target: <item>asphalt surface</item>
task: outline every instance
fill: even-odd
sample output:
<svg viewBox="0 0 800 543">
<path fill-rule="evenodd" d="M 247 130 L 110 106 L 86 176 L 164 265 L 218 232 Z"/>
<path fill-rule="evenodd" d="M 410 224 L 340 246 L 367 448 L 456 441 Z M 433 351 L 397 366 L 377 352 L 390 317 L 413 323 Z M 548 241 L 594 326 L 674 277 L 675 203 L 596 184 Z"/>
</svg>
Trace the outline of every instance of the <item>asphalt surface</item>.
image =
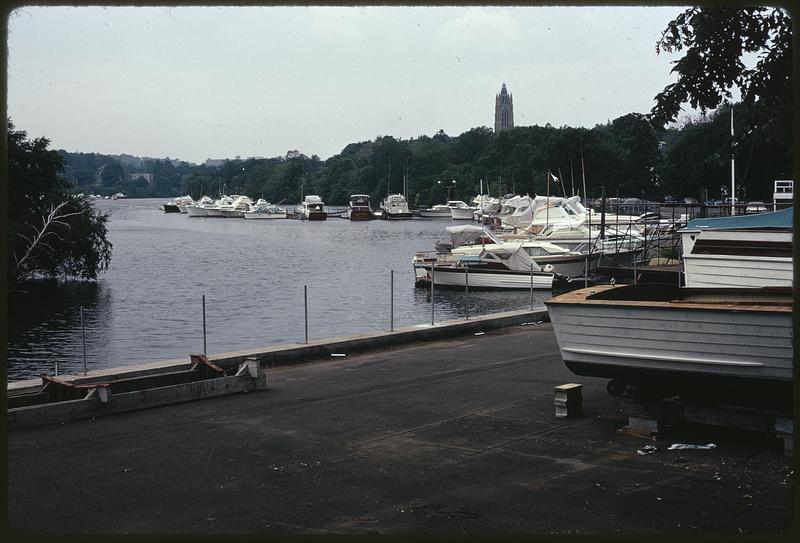
<svg viewBox="0 0 800 543">
<path fill-rule="evenodd" d="M 550 324 L 515 327 L 474 335 L 267 369 L 268 390 L 12 432 L 8 436 L 8 527 L 17 534 L 418 534 L 481 535 L 518 534 L 645 534 L 649 535 L 770 534 L 785 532 L 792 525 L 792 459 L 783 457 L 769 436 L 686 426 L 671 430 L 655 442 L 615 433 L 628 422 L 624 403 L 606 394 L 605 380 L 575 376 L 562 364 Z M 584 416 L 572 419 L 555 418 L 553 386 L 570 382 L 583 383 Z M 716 449 L 669 451 L 665 448 L 672 443 L 716 443 Z M 636 453 L 647 444 L 659 449 L 650 456 Z"/>
</svg>

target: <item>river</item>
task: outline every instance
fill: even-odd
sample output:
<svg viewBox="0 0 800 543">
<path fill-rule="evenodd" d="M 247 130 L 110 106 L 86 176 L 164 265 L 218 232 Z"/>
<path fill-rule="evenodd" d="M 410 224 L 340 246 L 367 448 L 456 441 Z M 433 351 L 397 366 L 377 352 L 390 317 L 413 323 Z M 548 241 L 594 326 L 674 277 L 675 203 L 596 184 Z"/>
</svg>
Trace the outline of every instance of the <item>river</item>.
<svg viewBox="0 0 800 543">
<path fill-rule="evenodd" d="M 83 347 L 80 310 L 83 306 L 87 369 L 92 370 L 184 357 L 203 350 L 203 294 L 206 303 L 207 353 L 213 354 L 283 343 L 304 342 L 304 285 L 308 290 L 308 340 L 390 329 L 390 271 L 394 269 L 394 327 L 431 323 L 429 291 L 415 287 L 411 258 L 417 250 L 431 250 L 433 241 L 444 236 L 449 219 L 353 222 L 335 217 L 321 222 L 188 217 L 184 214 L 163 213 L 160 199 L 96 200 L 97 209 L 111 213 L 108 229 L 113 248 L 111 265 L 95 282 L 44 282 L 24 294 L 9 297 L 8 379 L 12 381 L 54 372 L 56 362 L 62 374 L 83 372 Z M 469 293 L 469 315 L 476 315 L 530 307 L 530 291 L 484 291 Z M 434 321 L 465 318 L 466 298 L 462 291 L 435 290 Z M 540 307 L 550 291 L 534 291 L 534 304 Z"/>
</svg>

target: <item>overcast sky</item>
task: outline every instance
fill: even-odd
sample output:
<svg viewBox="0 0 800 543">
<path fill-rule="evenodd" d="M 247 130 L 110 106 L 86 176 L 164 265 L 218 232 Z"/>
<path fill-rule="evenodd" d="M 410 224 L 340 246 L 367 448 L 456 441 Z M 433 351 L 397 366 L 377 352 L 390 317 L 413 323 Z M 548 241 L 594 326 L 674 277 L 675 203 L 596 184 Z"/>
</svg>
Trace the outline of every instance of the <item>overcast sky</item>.
<svg viewBox="0 0 800 543">
<path fill-rule="evenodd" d="M 51 148 L 80 152 L 178 158 L 197 163 L 209 158 L 280 156 L 293 149 L 326 159 L 350 143 L 387 135 L 405 139 L 443 130 L 453 137 L 476 126 L 494 127 L 494 98 L 504 81 L 513 95 L 515 125 L 593 126 L 631 112 L 649 112 L 655 95 L 675 78 L 669 73 L 675 56 L 655 52 L 655 44 L 666 24 L 684 9 L 680 7 L 154 7 L 24 7 L 11 13 L 8 31 L 8 113 L 17 128 L 52 140 Z"/>
</svg>

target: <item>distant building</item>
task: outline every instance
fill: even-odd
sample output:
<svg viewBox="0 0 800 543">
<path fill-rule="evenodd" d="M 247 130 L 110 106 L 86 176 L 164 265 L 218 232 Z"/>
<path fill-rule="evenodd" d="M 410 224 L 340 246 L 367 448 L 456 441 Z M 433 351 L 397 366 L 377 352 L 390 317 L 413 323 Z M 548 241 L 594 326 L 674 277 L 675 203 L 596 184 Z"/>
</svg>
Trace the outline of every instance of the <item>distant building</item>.
<svg viewBox="0 0 800 543">
<path fill-rule="evenodd" d="M 224 165 L 227 161 L 228 163 L 228 159 L 216 159 L 208 158 L 203 164 L 209 167 L 218 167 Z"/>
<path fill-rule="evenodd" d="M 154 182 L 154 175 L 149 173 L 130 173 L 129 176 L 130 180 L 144 179 L 148 184 L 152 186 Z"/>
<path fill-rule="evenodd" d="M 508 93 L 505 83 L 503 83 L 499 94 L 496 95 L 495 112 L 495 132 L 514 127 L 513 114 L 513 96 Z"/>
</svg>

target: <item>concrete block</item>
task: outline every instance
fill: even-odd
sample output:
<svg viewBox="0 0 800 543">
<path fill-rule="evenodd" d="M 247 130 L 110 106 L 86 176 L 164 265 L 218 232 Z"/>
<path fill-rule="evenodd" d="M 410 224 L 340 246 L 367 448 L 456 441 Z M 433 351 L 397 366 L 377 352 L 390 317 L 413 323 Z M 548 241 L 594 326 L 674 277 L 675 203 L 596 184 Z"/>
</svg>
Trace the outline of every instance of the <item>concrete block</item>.
<svg viewBox="0 0 800 543">
<path fill-rule="evenodd" d="M 582 415 L 582 385 L 574 382 L 554 387 L 554 396 L 555 416 L 560 418 L 575 417 Z"/>
</svg>

